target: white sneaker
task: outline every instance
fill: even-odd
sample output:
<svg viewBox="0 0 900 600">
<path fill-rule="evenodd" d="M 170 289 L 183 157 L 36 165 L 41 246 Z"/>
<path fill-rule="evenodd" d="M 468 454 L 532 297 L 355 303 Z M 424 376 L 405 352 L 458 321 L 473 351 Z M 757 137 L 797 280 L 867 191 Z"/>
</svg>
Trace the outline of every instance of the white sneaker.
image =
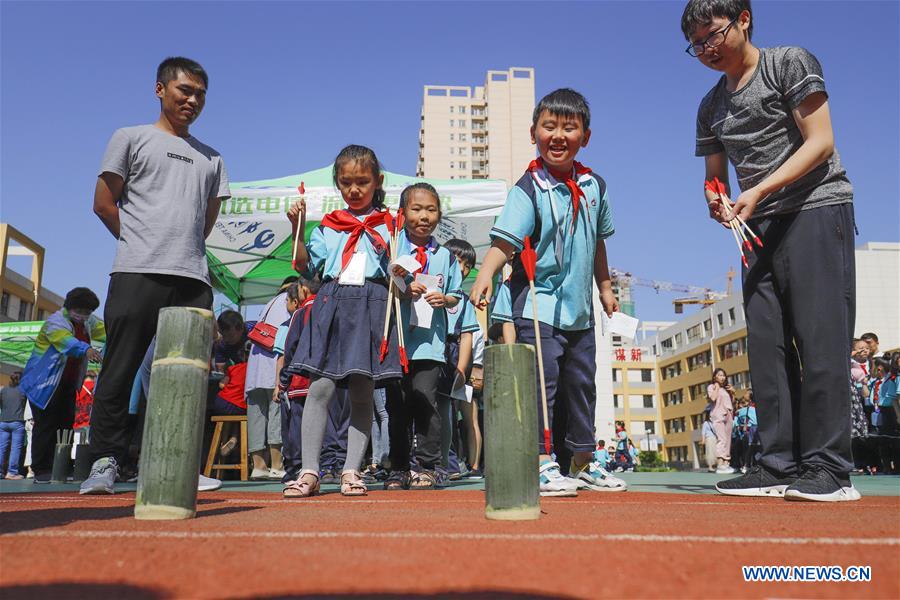
<svg viewBox="0 0 900 600">
<path fill-rule="evenodd" d="M 270 471 L 269 469 L 261 469 L 253 468 L 250 476 L 250 480 L 265 480 L 269 479 Z"/>
<path fill-rule="evenodd" d="M 81 484 L 79 492 L 82 495 L 90 495 L 111 494 L 115 493 L 114 487 L 118 471 L 118 466 L 116 460 L 111 457 L 98 459 L 94 462 L 89 477 Z"/>
<path fill-rule="evenodd" d="M 579 488 L 586 488 L 595 491 L 613 491 L 618 492 L 627 490 L 627 486 L 626 482 L 612 475 L 600 466 L 599 462 L 593 461 L 577 469 L 573 459 L 570 466 L 569 478 L 575 481 Z"/>
<path fill-rule="evenodd" d="M 214 491 L 219 489 L 222 485 L 221 480 L 204 476 L 204 475 L 200 473 L 198 481 L 198 492 Z"/>
<path fill-rule="evenodd" d="M 571 479 L 565 477 L 560 473 L 558 463 L 550 461 L 541 464 L 539 470 L 540 496 L 567 497 L 577 496 L 578 483 Z"/>
<path fill-rule="evenodd" d="M 728 465 L 724 465 L 726 466 L 721 466 L 717 467 L 716 472 L 718 474 L 731 474 L 735 473 L 735 469 Z"/>
</svg>

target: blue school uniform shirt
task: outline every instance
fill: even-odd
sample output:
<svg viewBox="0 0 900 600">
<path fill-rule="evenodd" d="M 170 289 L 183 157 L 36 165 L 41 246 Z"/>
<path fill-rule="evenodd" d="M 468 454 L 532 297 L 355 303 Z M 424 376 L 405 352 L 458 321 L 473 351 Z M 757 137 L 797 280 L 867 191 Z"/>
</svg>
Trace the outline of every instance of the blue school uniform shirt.
<svg viewBox="0 0 900 600">
<path fill-rule="evenodd" d="M 473 332 L 479 329 L 474 307 L 465 295 L 456 306 L 446 309 L 448 321 L 448 334 L 457 336 L 467 332 Z"/>
<path fill-rule="evenodd" d="M 434 309 L 431 328 L 414 327 L 410 326 L 411 300 L 406 298 L 401 304 L 401 311 L 404 325 L 406 353 L 410 360 L 431 360 L 443 363 L 445 359 L 445 353 L 448 331 L 448 314 L 446 309 Z M 445 295 L 456 297 L 461 300 L 463 295 L 461 290 L 462 280 L 461 271 L 453 254 L 431 238 L 427 247 L 427 260 L 425 274 L 438 276 L 441 292 Z M 408 254 L 415 255 L 415 245 L 409 242 L 405 230 L 399 235 L 398 248 L 398 255 Z M 407 281 L 413 281 L 415 277 L 409 276 Z"/>
<path fill-rule="evenodd" d="M 513 322 L 512 311 L 511 293 L 510 291 L 509 282 L 503 282 L 498 287 L 492 299 L 491 317 L 491 324 L 509 322 Z"/>
<path fill-rule="evenodd" d="M 593 460 L 601 465 L 601 467 L 605 468 L 611 459 L 608 452 L 605 448 L 601 450 L 595 450 L 593 453 Z"/>
<path fill-rule="evenodd" d="M 306 246 L 309 257 L 310 272 L 321 272 L 323 281 L 339 278 L 342 268 L 342 253 L 351 234 L 319 225 L 312 232 Z M 385 279 L 389 261 L 388 252 L 377 253 L 368 235 L 364 233 L 360 237 L 356 247 L 356 252 L 364 252 L 366 257 L 365 279 Z M 387 245 L 390 241 L 390 235 L 386 224 L 379 224 L 375 228 Z M 355 216 L 361 223 L 369 215 Z"/>
<path fill-rule="evenodd" d="M 879 390 L 879 407 L 891 407 L 896 399 L 898 386 L 897 378 L 889 375 L 883 381 Z"/>
<path fill-rule="evenodd" d="M 584 193 L 573 231 L 573 209 L 570 192 L 563 181 L 558 181 L 544 169 L 527 172 L 510 191 L 505 205 L 490 234 L 493 239 L 502 239 L 520 250 L 524 247 L 524 238 L 530 235 L 537 254 L 535 282 L 539 320 L 558 329 L 574 331 L 593 327 L 592 293 L 593 267 L 597 242 L 612 236 L 614 229 L 605 183 L 599 176 L 589 172 L 577 176 L 576 182 Z M 532 316 L 531 297 L 527 294 L 521 313 L 514 298 L 515 317 Z M 525 276 L 518 258 L 514 267 L 514 280 L 518 269 L 520 279 Z"/>
</svg>

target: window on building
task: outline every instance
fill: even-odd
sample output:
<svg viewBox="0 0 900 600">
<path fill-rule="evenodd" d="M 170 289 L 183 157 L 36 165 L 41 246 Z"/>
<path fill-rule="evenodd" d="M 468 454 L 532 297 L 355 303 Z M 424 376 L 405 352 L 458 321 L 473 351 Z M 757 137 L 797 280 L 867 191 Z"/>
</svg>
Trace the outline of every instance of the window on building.
<svg viewBox="0 0 900 600">
<path fill-rule="evenodd" d="M 719 354 L 720 360 L 724 360 L 730 358 L 746 354 L 747 352 L 747 347 L 746 336 L 719 346 Z"/>
<path fill-rule="evenodd" d="M 652 380 L 652 369 L 641 369 L 641 381 L 644 382 L 651 382 Z"/>
<path fill-rule="evenodd" d="M 449 119 L 449 125 L 450 127 L 454 127 L 455 126 L 455 122 L 452 118 L 450 121 Z"/>
<path fill-rule="evenodd" d="M 448 94 L 452 97 L 469 97 L 469 90 L 467 89 L 458 89 L 454 90 L 450 90 L 450 94 Z"/>
<path fill-rule="evenodd" d="M 4 291 L 2 294 L 2 300 L 0 300 L 0 314 L 6 316 L 10 316 L 8 315 L 10 300 L 10 294 Z"/>
<path fill-rule="evenodd" d="M 454 106 L 450 105 L 452 106 L 449 106 L 449 111 L 452 115 L 454 112 Z"/>
<path fill-rule="evenodd" d="M 650 434 L 654 434 L 656 433 L 655 422 L 653 421 L 645 421 L 644 424 L 645 432 L 649 431 Z"/>
<path fill-rule="evenodd" d="M 661 341 L 660 344 L 662 351 L 670 350 L 673 349 L 673 342 L 672 338 L 668 338 Z"/>
<path fill-rule="evenodd" d="M 688 371 L 693 371 L 699 368 L 704 368 L 710 365 L 711 361 L 711 353 L 708 349 L 704 351 L 688 357 L 687 361 Z"/>
<path fill-rule="evenodd" d="M 464 120 L 459 120 L 458 122 L 458 126 L 462 128 L 466 127 L 466 121 Z"/>
<path fill-rule="evenodd" d="M 724 328 L 724 317 L 723 313 L 718 313 L 717 318 L 718 324 L 720 328 Z"/>
<path fill-rule="evenodd" d="M 682 372 L 680 361 L 679 361 L 663 367 L 661 370 L 663 379 L 667 379 L 679 376 Z"/>
<path fill-rule="evenodd" d="M 612 381 L 615 382 L 619 381 L 618 377 L 618 373 L 619 369 L 614 369 L 616 368 L 612 369 Z"/>
<path fill-rule="evenodd" d="M 459 168 L 462 169 L 467 169 L 467 162 L 465 161 L 460 161 L 459 164 Z"/>
<path fill-rule="evenodd" d="M 708 384 L 704 382 L 705 383 L 699 383 L 689 386 L 689 394 L 692 401 L 705 400 L 707 399 L 706 393 L 706 389 Z"/>
<path fill-rule="evenodd" d="M 687 329 L 686 332 L 688 343 L 694 342 L 700 340 L 703 334 L 702 325 L 698 324 Z"/>
<path fill-rule="evenodd" d="M 652 408 L 654 407 L 653 396 L 651 395 L 643 395 L 643 407 L 646 408 Z"/>
<path fill-rule="evenodd" d="M 45 320 L 47 315 L 47 311 L 41 308 L 38 312 L 38 320 Z"/>
<path fill-rule="evenodd" d="M 508 80 L 508 75 L 505 73 L 492 73 L 491 76 L 491 81 L 504 81 L 504 82 Z"/>
<path fill-rule="evenodd" d="M 31 310 L 32 304 L 24 301 L 20 302 L 18 314 L 18 320 L 21 321 L 30 320 L 31 314 Z"/>
<path fill-rule="evenodd" d="M 728 310 L 729 316 L 729 322 L 732 326 L 736 321 L 735 308 L 731 308 Z"/>
<path fill-rule="evenodd" d="M 460 133 L 459 137 L 459 141 L 462 142 L 468 141 L 467 140 L 467 134 L 465 133 Z"/>
<path fill-rule="evenodd" d="M 449 150 L 450 155 L 454 155 L 455 153 L 455 147 L 450 147 Z"/>
<path fill-rule="evenodd" d="M 430 96 L 447 96 L 447 90 L 445 89 L 429 89 L 427 95 Z"/>
<path fill-rule="evenodd" d="M 464 147 L 458 147 L 458 154 L 462 156 L 468 155 L 467 154 L 467 149 Z"/>
<path fill-rule="evenodd" d="M 613 400 L 614 408 L 619 408 L 621 405 L 621 395 L 615 394 L 613 396 Z"/>
<path fill-rule="evenodd" d="M 513 70 L 513 77 L 516 78 L 523 78 L 527 79 L 531 77 L 531 72 L 527 70 Z"/>
<path fill-rule="evenodd" d="M 682 335 L 681 333 L 677 333 L 674 338 L 675 346 L 677 347 L 681 347 L 682 343 Z"/>
<path fill-rule="evenodd" d="M 683 397 L 683 393 L 682 389 L 679 389 L 663 394 L 663 400 L 664 406 L 672 406 L 680 404 L 684 401 Z"/>
<path fill-rule="evenodd" d="M 450 141 L 454 141 L 455 134 L 454 133 L 450 133 L 449 136 Z"/>
<path fill-rule="evenodd" d="M 459 106 L 458 109 L 459 114 L 466 114 L 466 107 L 464 106 Z"/>
<path fill-rule="evenodd" d="M 704 330 L 706 335 L 712 335 L 712 323 L 710 319 L 706 319 L 703 324 L 704 326 Z"/>
</svg>

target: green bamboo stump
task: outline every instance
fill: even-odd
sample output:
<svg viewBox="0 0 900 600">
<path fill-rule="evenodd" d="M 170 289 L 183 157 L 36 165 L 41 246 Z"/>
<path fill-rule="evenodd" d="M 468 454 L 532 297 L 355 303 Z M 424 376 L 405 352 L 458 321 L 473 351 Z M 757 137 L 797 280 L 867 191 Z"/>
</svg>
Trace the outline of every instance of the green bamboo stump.
<svg viewBox="0 0 900 600">
<path fill-rule="evenodd" d="M 531 520 L 540 518 L 538 430 L 538 422 L 534 347 L 523 344 L 489 346 L 485 349 L 484 360 L 485 379 L 484 390 L 484 424 L 486 505 L 485 518 L 496 520 Z"/>
<path fill-rule="evenodd" d="M 201 309 L 174 307 L 160 310 L 144 429 L 135 507 L 135 518 L 145 520 L 163 520 L 186 519 L 195 517 L 198 479 L 199 475 L 213 327 L 213 312 Z"/>
</svg>

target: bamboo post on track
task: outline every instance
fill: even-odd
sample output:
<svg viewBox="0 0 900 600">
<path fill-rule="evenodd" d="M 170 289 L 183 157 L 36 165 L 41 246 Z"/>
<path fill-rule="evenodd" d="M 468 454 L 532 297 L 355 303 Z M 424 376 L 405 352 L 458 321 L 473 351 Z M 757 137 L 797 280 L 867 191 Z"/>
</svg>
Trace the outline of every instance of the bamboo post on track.
<svg viewBox="0 0 900 600">
<path fill-rule="evenodd" d="M 493 345 L 485 349 L 484 423 L 486 507 L 485 517 L 494 520 L 531 520 L 540 518 L 539 473 L 539 446 L 535 363 L 535 350 L 530 344 Z"/>
<path fill-rule="evenodd" d="M 162 309 L 159 314 L 156 346 L 153 358 L 149 396 L 147 405 L 135 506 L 135 518 L 145 520 L 169 520 L 193 518 L 195 514 L 208 381 L 210 349 L 212 345 L 213 315 L 211 311 L 193 308 L 174 307 Z"/>
</svg>

